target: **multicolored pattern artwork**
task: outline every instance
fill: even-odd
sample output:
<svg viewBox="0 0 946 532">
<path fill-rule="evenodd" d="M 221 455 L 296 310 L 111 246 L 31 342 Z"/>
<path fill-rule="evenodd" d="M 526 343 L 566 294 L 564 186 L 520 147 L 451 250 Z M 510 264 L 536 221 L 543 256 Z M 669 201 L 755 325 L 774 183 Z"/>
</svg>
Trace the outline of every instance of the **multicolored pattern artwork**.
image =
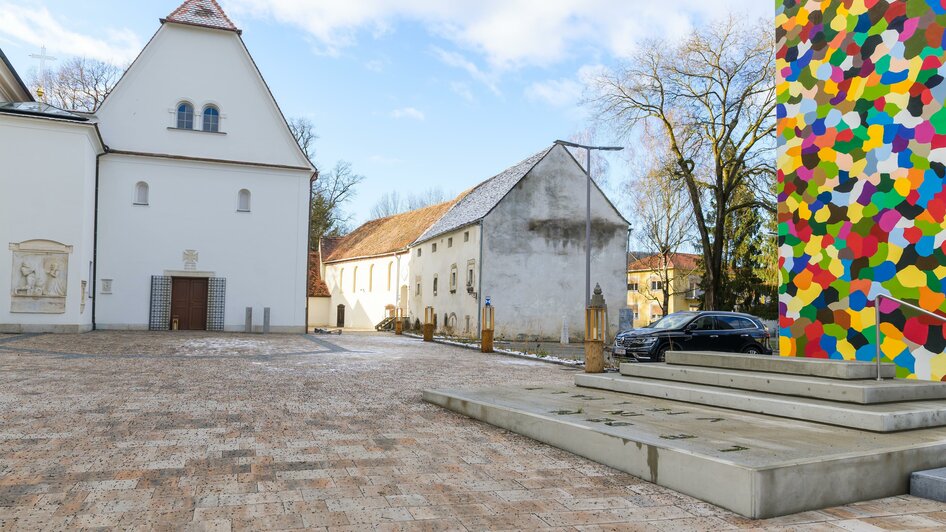
<svg viewBox="0 0 946 532">
<path fill-rule="evenodd" d="M 780 296 L 781 355 L 875 360 L 875 296 L 884 293 L 946 316 L 946 110 L 946 51 L 946 0 L 777 0 L 778 185 L 781 285 Z M 946 325 L 894 303 L 881 303 L 881 353 L 897 364 L 899 376 L 946 381 Z"/>
</svg>

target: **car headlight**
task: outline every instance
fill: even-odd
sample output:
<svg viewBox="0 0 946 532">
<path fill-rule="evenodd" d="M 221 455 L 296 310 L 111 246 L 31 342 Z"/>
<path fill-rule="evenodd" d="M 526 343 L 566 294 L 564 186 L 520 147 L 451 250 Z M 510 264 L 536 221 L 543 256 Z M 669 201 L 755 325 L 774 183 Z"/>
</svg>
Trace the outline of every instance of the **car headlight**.
<svg viewBox="0 0 946 532">
<path fill-rule="evenodd" d="M 655 344 L 658 340 L 658 338 L 656 337 L 650 337 L 646 338 L 639 339 L 639 343 L 644 346 L 651 346 Z"/>
</svg>

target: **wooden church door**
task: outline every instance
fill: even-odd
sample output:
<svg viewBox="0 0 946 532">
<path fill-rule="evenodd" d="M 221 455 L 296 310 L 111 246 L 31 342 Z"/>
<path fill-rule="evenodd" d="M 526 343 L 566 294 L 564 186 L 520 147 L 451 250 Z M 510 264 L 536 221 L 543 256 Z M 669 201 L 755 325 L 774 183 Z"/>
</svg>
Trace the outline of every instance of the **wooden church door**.
<svg viewBox="0 0 946 532">
<path fill-rule="evenodd" d="M 171 320 L 178 319 L 178 329 L 183 330 L 206 330 L 207 326 L 208 296 L 208 278 L 184 278 L 176 277 L 172 279 L 171 304 Z"/>
</svg>

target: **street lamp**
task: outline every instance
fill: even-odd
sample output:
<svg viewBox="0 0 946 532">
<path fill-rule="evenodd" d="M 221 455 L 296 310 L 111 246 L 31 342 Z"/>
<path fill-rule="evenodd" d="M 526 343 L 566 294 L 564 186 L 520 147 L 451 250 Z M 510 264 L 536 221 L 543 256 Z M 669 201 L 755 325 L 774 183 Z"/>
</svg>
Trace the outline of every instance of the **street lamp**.
<svg viewBox="0 0 946 532">
<path fill-rule="evenodd" d="M 622 151 L 624 147 L 588 146 L 561 140 L 556 140 L 554 144 L 570 147 L 585 149 L 587 152 L 587 166 L 586 170 L 587 180 L 586 203 L 586 245 L 585 306 L 589 306 L 591 299 L 591 282 L 590 278 L 591 260 L 591 190 L 592 186 L 591 165 L 591 150 L 608 151 Z"/>
</svg>

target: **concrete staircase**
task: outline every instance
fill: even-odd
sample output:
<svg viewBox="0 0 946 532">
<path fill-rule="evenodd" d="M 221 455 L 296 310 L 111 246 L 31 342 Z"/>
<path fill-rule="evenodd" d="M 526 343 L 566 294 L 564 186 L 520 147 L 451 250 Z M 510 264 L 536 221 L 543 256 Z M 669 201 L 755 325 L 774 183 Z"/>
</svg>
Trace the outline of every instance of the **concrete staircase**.
<svg viewBox="0 0 946 532">
<path fill-rule="evenodd" d="M 574 387 L 530 387 L 516 385 L 477 390 L 430 390 L 423 393 L 426 401 L 586 457 L 753 518 L 762 518 L 907 493 L 912 472 L 946 467 L 946 383 L 891 379 L 876 381 L 876 366 L 870 363 L 697 352 L 669 352 L 666 364 L 622 364 L 620 374 L 577 374 Z M 882 375 L 893 376 L 893 365 L 882 365 Z"/>
<path fill-rule="evenodd" d="M 700 404 L 878 432 L 888 432 L 946 426 L 946 384 L 902 379 L 876 380 L 876 365 L 869 363 L 832 360 L 757 356 L 707 352 L 667 352 L 666 364 L 621 364 L 621 376 L 602 374 L 584 374 L 576 376 L 575 384 L 579 386 Z M 894 365 L 881 365 L 881 375 L 893 375 Z"/>
</svg>

